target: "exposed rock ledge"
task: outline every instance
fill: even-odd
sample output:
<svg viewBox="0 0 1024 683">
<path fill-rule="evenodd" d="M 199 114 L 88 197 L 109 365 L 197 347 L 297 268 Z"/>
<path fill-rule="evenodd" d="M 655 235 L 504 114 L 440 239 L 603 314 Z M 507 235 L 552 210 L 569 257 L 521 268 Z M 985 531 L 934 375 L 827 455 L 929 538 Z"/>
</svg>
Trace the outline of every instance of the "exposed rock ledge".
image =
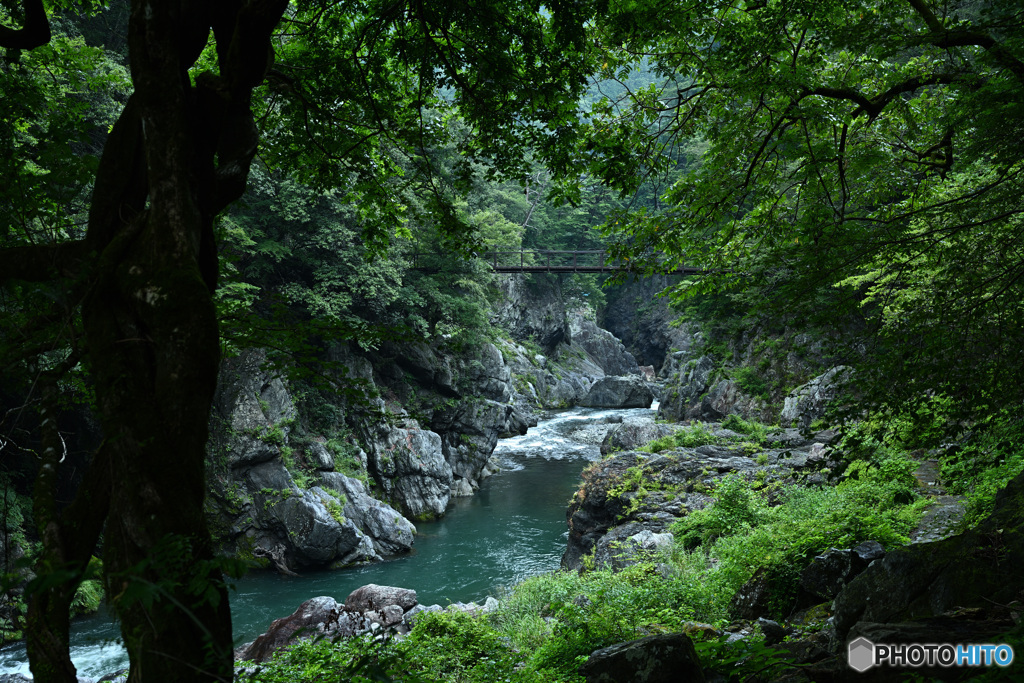
<svg viewBox="0 0 1024 683">
<path fill-rule="evenodd" d="M 291 615 L 275 620 L 265 633 L 251 643 L 242 646 L 236 650 L 236 660 L 258 663 L 268 661 L 276 651 L 299 639 L 322 637 L 349 637 L 381 629 L 392 629 L 399 633 L 408 633 L 415 621 L 416 616 L 422 612 L 445 611 L 440 605 L 423 606 L 418 603 L 416 590 L 373 584 L 367 584 L 353 591 L 343 603 L 338 603 L 333 597 L 321 596 L 305 601 Z M 456 603 L 448 606 L 448 610 L 472 612 L 490 612 L 496 610 L 499 602 L 489 596 L 484 605 Z"/>
<path fill-rule="evenodd" d="M 761 465 L 741 446 L 742 436 L 728 430 L 717 429 L 713 432 L 722 444 L 676 449 L 656 455 L 634 451 L 621 452 L 584 470 L 584 485 L 574 496 L 567 511 L 569 537 L 561 565 L 567 569 L 581 569 L 584 556 L 593 554 L 595 566 L 621 567 L 636 561 L 637 557 L 653 552 L 668 539 L 661 538 L 672 523 L 694 510 L 703 509 L 712 499 L 707 493 L 718 479 L 733 473 L 752 479 L 758 474 L 767 482 L 802 480 L 813 482 L 825 480 L 819 471 L 829 465 L 829 444 L 837 437 L 834 431 L 823 431 L 807 439 L 796 429 L 779 430 L 770 436 L 761 455 Z M 633 491 L 618 493 L 614 487 L 624 479 L 628 470 L 640 467 L 652 491 L 640 499 Z M 637 430 L 637 424 L 633 420 L 628 429 Z M 637 552 L 622 552 L 631 547 Z M 615 439 L 610 431 L 608 441 Z"/>
</svg>

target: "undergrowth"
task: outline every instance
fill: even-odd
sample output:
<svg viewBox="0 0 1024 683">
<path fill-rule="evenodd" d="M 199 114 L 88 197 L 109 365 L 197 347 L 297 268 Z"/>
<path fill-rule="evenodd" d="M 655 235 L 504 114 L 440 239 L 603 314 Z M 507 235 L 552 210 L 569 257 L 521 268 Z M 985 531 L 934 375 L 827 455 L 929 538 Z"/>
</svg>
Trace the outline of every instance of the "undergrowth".
<svg viewBox="0 0 1024 683">
<path fill-rule="evenodd" d="M 682 631 L 692 621 L 721 626 L 730 620 L 729 604 L 738 589 L 760 569 L 782 590 L 773 608 L 779 617 L 787 617 L 799 572 L 818 554 L 831 547 L 849 547 L 865 540 L 876 540 L 888 547 L 904 544 L 925 503 L 913 496 L 913 461 L 892 455 L 850 463 L 845 479 L 835 487 L 815 488 L 792 486 L 765 491 L 737 476 L 725 477 L 712 493 L 715 503 L 683 519 L 671 528 L 678 541 L 652 560 L 635 564 L 617 573 L 601 568 L 582 573 L 563 571 L 527 579 L 503 596 L 498 611 L 480 617 L 458 612 L 421 614 L 411 634 L 403 640 L 348 639 L 337 642 L 306 643 L 283 653 L 248 680 L 271 683 L 313 681 L 441 681 L 455 683 L 583 683 L 577 669 L 595 649 L 649 635 Z M 741 654 L 714 640 L 698 644 L 698 652 L 708 666 L 757 659 L 757 666 L 772 666 L 772 654 L 757 642 L 747 643 Z"/>
<path fill-rule="evenodd" d="M 674 433 L 651 441 L 636 450 L 651 453 L 658 453 L 675 448 L 693 448 L 705 445 L 713 445 L 718 443 L 719 439 L 713 435 L 711 431 L 699 421 Z"/>
</svg>

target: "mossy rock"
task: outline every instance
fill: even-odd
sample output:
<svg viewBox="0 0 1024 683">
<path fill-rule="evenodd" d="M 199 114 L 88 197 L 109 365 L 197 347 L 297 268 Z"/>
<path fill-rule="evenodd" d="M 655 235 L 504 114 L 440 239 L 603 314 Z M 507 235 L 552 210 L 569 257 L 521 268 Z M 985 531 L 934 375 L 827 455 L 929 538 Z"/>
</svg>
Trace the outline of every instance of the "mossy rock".
<svg viewBox="0 0 1024 683">
<path fill-rule="evenodd" d="M 914 545 L 892 552 L 874 563 L 840 592 L 835 601 L 835 626 L 838 638 L 842 641 L 857 622 L 894 623 L 941 615 L 956 607 L 989 607 L 994 603 L 1005 604 L 1021 598 L 1024 589 L 1024 513 L 1024 472 L 1013 480 L 998 494 L 994 512 L 975 528 L 941 541 Z"/>
</svg>

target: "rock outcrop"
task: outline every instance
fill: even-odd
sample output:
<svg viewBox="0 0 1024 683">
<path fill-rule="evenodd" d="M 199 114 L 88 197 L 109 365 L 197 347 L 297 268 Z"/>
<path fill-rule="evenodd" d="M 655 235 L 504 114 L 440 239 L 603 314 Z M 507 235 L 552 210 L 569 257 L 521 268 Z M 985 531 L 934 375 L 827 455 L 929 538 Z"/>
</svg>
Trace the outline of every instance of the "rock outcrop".
<svg viewBox="0 0 1024 683">
<path fill-rule="evenodd" d="M 701 683 L 705 680 L 695 648 L 689 637 L 681 633 L 674 633 L 647 637 L 614 645 L 595 651 L 579 669 L 587 683 Z"/>
<path fill-rule="evenodd" d="M 743 391 L 736 380 L 729 378 L 714 379 L 718 365 L 711 356 L 705 355 L 677 364 L 683 354 L 677 354 L 670 365 L 671 370 L 667 379 L 659 407 L 659 418 L 672 421 L 686 420 L 719 421 L 732 413 L 747 418 L 766 418 L 772 411 L 766 402 Z"/>
<path fill-rule="evenodd" d="M 569 314 L 570 328 L 573 343 L 579 345 L 596 364 L 608 375 L 632 375 L 642 373 L 635 357 L 625 347 L 622 342 L 610 332 L 597 326 L 595 322 L 587 316 L 586 311 L 582 309 L 575 309 Z"/>
<path fill-rule="evenodd" d="M 617 376 L 606 376 L 596 381 L 579 404 L 586 407 L 623 409 L 630 408 L 648 408 L 653 404 L 654 394 L 647 382 L 638 375 L 625 377 Z"/>
<path fill-rule="evenodd" d="M 276 555 L 293 568 L 339 566 L 380 560 L 383 555 L 406 551 L 411 547 L 415 528 L 401 514 L 383 502 L 371 498 L 360 483 L 348 481 L 344 476 L 326 470 L 334 461 L 321 442 L 309 450 L 322 481 L 305 481 L 305 488 L 299 486 L 289 466 L 298 456 L 289 444 L 297 410 L 283 381 L 264 367 L 265 356 L 254 350 L 224 362 L 211 418 L 211 437 L 209 447 L 211 502 L 207 510 L 215 535 L 226 553 L 252 559 Z"/>
<path fill-rule="evenodd" d="M 614 335 L 599 327 L 594 320 L 592 311 L 587 306 L 567 308 L 556 280 L 542 287 L 527 285 L 525 277 L 512 275 L 498 281 L 505 299 L 497 308 L 492 320 L 509 331 L 512 339 L 500 344 L 506 366 L 511 370 L 515 407 L 530 422 L 541 409 L 564 408 L 580 404 L 595 381 L 607 375 L 640 374 L 640 369 L 634 357 Z"/>
<path fill-rule="evenodd" d="M 385 496 L 413 518 L 426 519 L 441 516 L 448 504 L 454 479 L 451 466 L 443 455 L 441 436 L 434 432 L 420 429 L 393 428 L 380 424 L 378 438 L 366 440 L 369 459 L 369 472 L 382 488 Z"/>
<path fill-rule="evenodd" d="M 571 501 L 567 513 L 569 536 L 561 564 L 563 568 L 577 570 L 585 565 L 584 557 L 592 557 L 593 566 L 622 567 L 634 561 L 634 550 L 648 552 L 670 525 L 692 511 L 701 509 L 714 501 L 707 493 L 722 478 L 731 474 L 770 482 L 823 482 L 825 477 L 819 471 L 832 465 L 829 445 L 836 437 L 835 432 L 825 431 L 806 439 L 794 428 L 771 434 L 757 461 L 741 444 L 742 436 L 725 430 L 713 431 L 720 443 L 692 448 L 677 448 L 655 455 L 633 451 L 619 453 L 586 469 L 583 474 L 584 484 Z M 648 483 L 644 491 L 622 490 L 621 483 L 637 473 Z"/>
<path fill-rule="evenodd" d="M 377 553 L 383 556 L 399 554 L 408 551 L 413 544 L 416 531 L 415 526 L 393 508 L 368 494 L 363 481 L 335 472 L 326 472 L 320 475 L 320 487 L 338 500 L 344 501 L 342 507 L 343 516 L 351 521 L 358 529 L 363 530 L 371 539 Z"/>
<path fill-rule="evenodd" d="M 515 410 L 530 423 L 535 424 L 542 409 L 565 408 L 578 404 L 596 380 L 604 376 L 604 370 L 587 356 L 581 347 L 573 345 L 565 345 L 557 347 L 552 357 L 530 351 L 525 345 L 511 340 L 506 340 L 501 343 L 502 352 L 512 373 Z"/>
<path fill-rule="evenodd" d="M 606 455 L 614 452 L 633 450 L 651 441 L 672 434 L 680 429 L 679 425 L 659 423 L 652 418 L 642 417 L 626 417 L 621 423 L 609 427 L 601 445 L 601 454 Z"/>
<path fill-rule="evenodd" d="M 844 642 L 857 625 L 872 624 L 893 624 L 943 616 L 955 608 L 988 608 L 1024 600 L 1024 574 L 1019 570 L 1024 564 L 1024 473 L 1013 480 L 997 495 L 995 511 L 975 528 L 940 541 L 916 544 L 888 553 L 883 559 L 874 562 L 839 593 L 834 602 L 834 625 L 837 638 Z"/>
<path fill-rule="evenodd" d="M 497 284 L 502 296 L 492 315 L 492 322 L 506 330 L 517 340 L 534 340 L 546 355 L 552 355 L 560 344 L 569 344 L 572 340 L 572 333 L 564 299 L 557 280 L 553 278 L 547 281 L 541 286 L 530 284 L 526 276 L 518 275 L 497 278 Z"/>
<path fill-rule="evenodd" d="M 783 424 L 806 428 L 817 419 L 823 417 L 830 403 L 837 397 L 849 375 L 850 369 L 845 366 L 835 366 L 794 390 L 786 397 L 780 417 Z"/>
<path fill-rule="evenodd" d="M 667 298 L 658 296 L 665 288 L 679 280 L 675 277 L 655 276 L 629 282 L 609 292 L 609 301 L 598 323 L 622 341 L 626 348 L 643 364 L 661 368 L 673 353 L 688 354 L 692 346 L 702 338 L 698 325 L 692 324 L 675 325 L 678 314 L 670 309 Z"/>
</svg>

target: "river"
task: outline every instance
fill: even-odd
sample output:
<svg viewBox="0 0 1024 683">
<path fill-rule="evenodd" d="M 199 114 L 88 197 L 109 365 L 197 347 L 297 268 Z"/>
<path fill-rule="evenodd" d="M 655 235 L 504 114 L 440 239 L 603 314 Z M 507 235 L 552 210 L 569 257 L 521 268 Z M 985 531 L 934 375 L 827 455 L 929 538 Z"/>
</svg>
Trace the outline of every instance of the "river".
<svg viewBox="0 0 1024 683">
<path fill-rule="evenodd" d="M 371 582 L 416 589 L 420 604 L 482 601 L 488 596 L 500 597 L 505 589 L 529 577 L 556 569 L 566 545 L 567 533 L 565 511 L 585 463 L 600 458 L 598 446 L 578 440 L 581 427 L 620 420 L 627 415 L 654 415 L 654 410 L 601 410 L 576 408 L 558 414 L 530 429 L 527 435 L 500 440 L 495 451 L 504 469 L 484 482 L 474 497 L 453 499 L 444 518 L 435 522 L 420 524 L 413 552 L 390 561 L 342 571 L 308 572 L 299 577 L 287 577 L 267 572 L 254 572 L 238 581 L 231 595 L 233 627 L 237 645 L 255 639 L 275 619 L 292 613 L 301 602 L 319 595 L 330 595 L 342 602 L 353 589 Z M 72 626 L 72 658 L 81 676 L 98 678 L 128 666 L 126 654 L 118 642 L 119 630 L 104 609 L 98 614 L 76 620 Z M 0 673 L 29 673 L 24 644 L 15 644 L 0 650 Z"/>
</svg>

